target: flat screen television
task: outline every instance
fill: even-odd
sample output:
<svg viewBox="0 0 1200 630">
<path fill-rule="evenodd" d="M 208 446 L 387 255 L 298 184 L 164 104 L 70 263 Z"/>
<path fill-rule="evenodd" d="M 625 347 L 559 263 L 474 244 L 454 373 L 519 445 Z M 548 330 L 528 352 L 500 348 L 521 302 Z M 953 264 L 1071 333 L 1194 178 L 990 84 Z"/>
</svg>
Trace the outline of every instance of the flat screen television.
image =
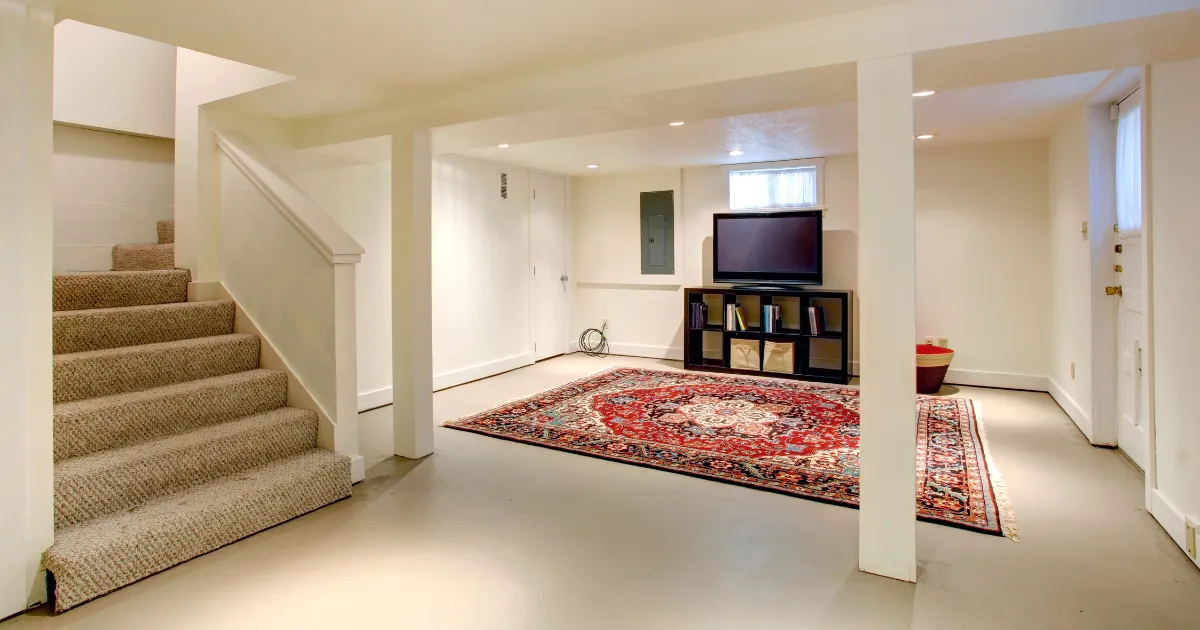
<svg viewBox="0 0 1200 630">
<path fill-rule="evenodd" d="M 823 279 L 822 244 L 822 210 L 714 214 L 713 239 L 714 265 L 713 281 L 723 283 L 773 285 L 821 285 Z"/>
</svg>

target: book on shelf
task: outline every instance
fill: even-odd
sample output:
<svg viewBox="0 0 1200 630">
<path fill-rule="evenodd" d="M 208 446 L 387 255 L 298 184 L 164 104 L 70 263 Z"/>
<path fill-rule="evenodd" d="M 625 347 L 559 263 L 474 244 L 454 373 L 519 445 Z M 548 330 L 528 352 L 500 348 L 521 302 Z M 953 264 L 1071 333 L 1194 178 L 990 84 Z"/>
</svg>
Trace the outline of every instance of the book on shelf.
<svg viewBox="0 0 1200 630">
<path fill-rule="evenodd" d="M 762 320 L 763 332 L 768 333 L 778 333 L 781 327 L 781 310 L 779 306 L 775 305 L 767 305 L 763 307 L 763 313 Z"/>
<path fill-rule="evenodd" d="M 704 329 L 707 325 L 708 308 L 706 303 L 690 303 L 689 327 L 695 329 Z"/>
<path fill-rule="evenodd" d="M 747 330 L 747 327 L 745 323 L 740 305 L 736 305 L 735 309 L 737 324 L 737 329 L 741 331 Z"/>
<path fill-rule="evenodd" d="M 824 309 L 820 306 L 813 306 L 807 308 L 807 313 L 809 321 L 809 332 L 813 335 L 820 335 L 825 333 L 825 328 Z"/>
<path fill-rule="evenodd" d="M 737 322 L 736 305 L 732 304 L 728 304 L 725 306 L 724 327 L 725 331 L 738 331 Z"/>
</svg>

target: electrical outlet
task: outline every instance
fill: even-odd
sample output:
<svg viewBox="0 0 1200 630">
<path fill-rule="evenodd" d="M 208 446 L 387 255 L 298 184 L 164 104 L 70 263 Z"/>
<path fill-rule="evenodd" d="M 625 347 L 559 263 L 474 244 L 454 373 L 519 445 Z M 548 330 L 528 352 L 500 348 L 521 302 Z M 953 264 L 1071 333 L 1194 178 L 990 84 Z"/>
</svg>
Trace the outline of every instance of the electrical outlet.
<svg viewBox="0 0 1200 630">
<path fill-rule="evenodd" d="M 606 329 L 608 325 L 608 321 L 606 317 L 602 319 L 602 323 L 601 330 L 602 330 Z"/>
<path fill-rule="evenodd" d="M 935 345 L 935 338 L 931 336 L 927 336 L 926 338 L 925 336 L 925 344 L 928 345 Z"/>
<path fill-rule="evenodd" d="M 1076 371 L 1075 362 L 1071 361 L 1070 364 L 1069 370 L 1070 374 L 1070 378 L 1075 381 Z"/>
<path fill-rule="evenodd" d="M 948 348 L 949 346 L 948 338 L 943 338 L 939 337 L 937 340 L 937 345 L 944 348 Z"/>
</svg>

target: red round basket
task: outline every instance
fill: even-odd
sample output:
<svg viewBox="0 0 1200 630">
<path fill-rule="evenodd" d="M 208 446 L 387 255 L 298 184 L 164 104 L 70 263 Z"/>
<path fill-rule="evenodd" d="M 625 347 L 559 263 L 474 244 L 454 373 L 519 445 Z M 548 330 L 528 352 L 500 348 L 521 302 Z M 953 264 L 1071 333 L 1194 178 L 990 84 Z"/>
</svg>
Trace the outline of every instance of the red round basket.
<svg viewBox="0 0 1200 630">
<path fill-rule="evenodd" d="M 935 394 L 940 390 L 955 352 L 948 348 L 923 344 L 917 344 L 916 351 L 917 392 L 923 394 Z"/>
</svg>

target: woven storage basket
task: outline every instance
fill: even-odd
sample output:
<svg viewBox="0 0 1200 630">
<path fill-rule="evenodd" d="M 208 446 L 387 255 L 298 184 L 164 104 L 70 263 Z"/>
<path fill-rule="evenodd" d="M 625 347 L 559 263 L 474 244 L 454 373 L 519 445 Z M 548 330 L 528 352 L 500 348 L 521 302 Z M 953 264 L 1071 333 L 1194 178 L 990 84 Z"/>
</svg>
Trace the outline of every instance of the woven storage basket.
<svg viewBox="0 0 1200 630">
<path fill-rule="evenodd" d="M 953 350 L 936 346 L 920 344 L 916 346 L 916 352 L 917 392 L 924 394 L 936 394 L 940 389 L 943 383 L 950 364 L 954 356 Z"/>
</svg>

